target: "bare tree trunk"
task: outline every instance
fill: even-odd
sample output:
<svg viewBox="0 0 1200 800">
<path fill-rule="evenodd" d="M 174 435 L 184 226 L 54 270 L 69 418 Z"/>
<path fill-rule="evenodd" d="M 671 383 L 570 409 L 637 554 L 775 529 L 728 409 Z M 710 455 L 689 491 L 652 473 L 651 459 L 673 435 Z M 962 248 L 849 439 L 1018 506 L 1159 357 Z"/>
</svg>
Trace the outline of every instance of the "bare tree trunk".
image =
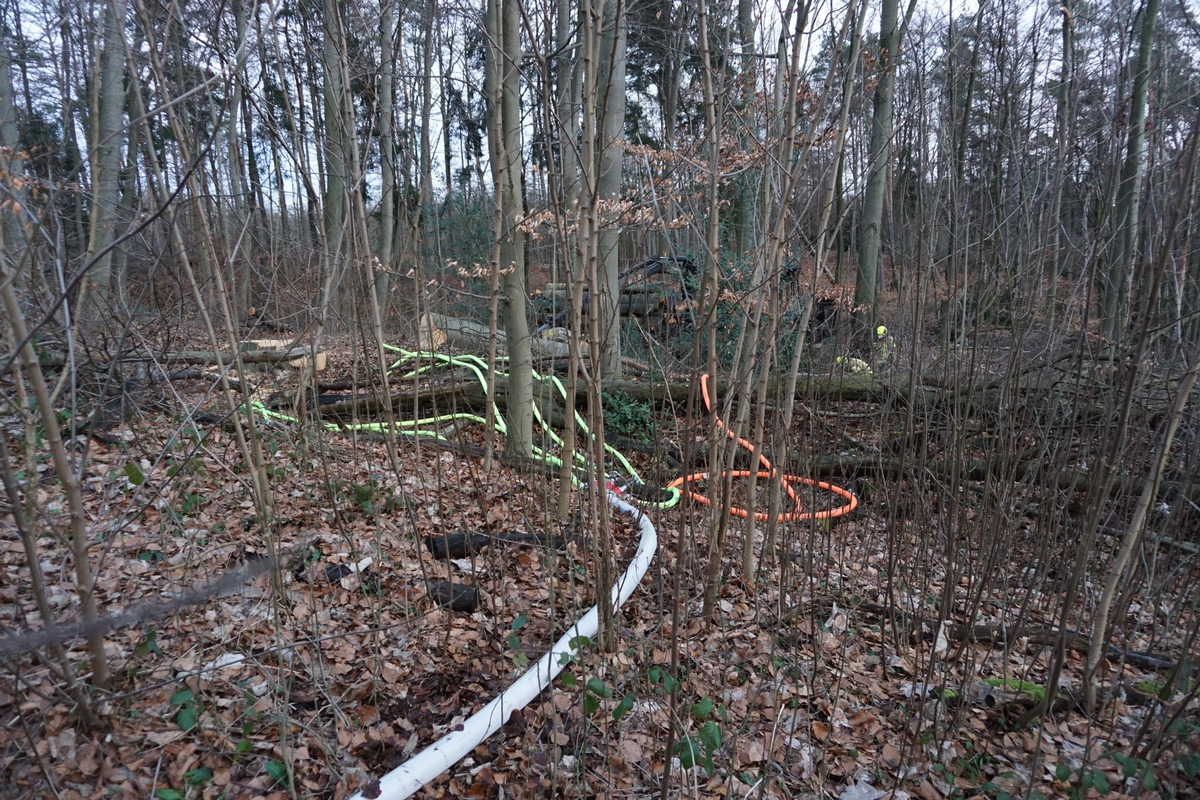
<svg viewBox="0 0 1200 800">
<path fill-rule="evenodd" d="M 1044 260 L 1046 270 L 1047 306 L 1050 316 L 1049 321 L 1052 328 L 1057 312 L 1057 291 L 1063 253 L 1063 240 L 1062 201 L 1068 161 L 1067 155 L 1072 135 L 1072 106 L 1074 90 L 1074 41 L 1073 37 L 1074 21 L 1072 0 L 1061 0 L 1061 35 L 1062 59 L 1056 109 L 1056 159 L 1052 198 L 1048 213 L 1047 228 L 1050 238 Z"/>
<path fill-rule="evenodd" d="M 578 259 L 576 236 L 568 232 L 576 227 L 570 223 L 579 219 L 579 170 L 580 154 L 578 150 L 579 116 L 581 101 L 582 71 L 578 62 L 579 45 L 575 35 L 571 0 L 557 0 L 554 45 L 560 51 L 554 66 L 554 97 L 546 99 L 546 113 L 555 117 L 547 122 L 547 130 L 556 131 L 557 153 L 560 170 L 557 175 L 551 170 L 551 195 L 557 206 L 558 234 L 562 243 L 561 252 L 570 294 L 569 300 L 571 341 L 568 358 L 569 364 L 566 389 L 568 397 L 575 397 L 579 372 L 582 289 L 583 278 Z M 569 418 L 563 433 L 559 491 L 556 508 L 558 519 L 565 519 L 569 515 L 573 488 L 574 461 L 578 446 L 574 421 Z"/>
<path fill-rule="evenodd" d="M 721 131 L 718 126 L 717 100 L 713 77 L 713 67 L 709 37 L 709 20 L 707 0 L 701 0 L 698 7 L 700 50 L 702 66 L 705 130 L 705 142 L 709 162 L 707 180 L 708 223 L 705 234 L 705 276 L 702 281 L 699 300 L 707 354 L 705 372 L 714 376 L 717 369 L 716 309 L 720 290 L 720 267 L 718 257 L 720 243 L 719 174 Z M 710 530 L 714 532 L 710 538 L 708 557 L 709 561 L 704 595 L 703 616 L 711 622 L 715 613 L 721 558 L 728 526 L 727 515 L 720 512 L 718 504 L 710 505 Z M 709 450 L 709 464 L 721 464 L 723 440 L 713 437 Z M 697 335 L 693 350 L 694 361 L 698 364 L 700 335 Z"/>
<path fill-rule="evenodd" d="M 345 45 L 342 29 L 339 0 L 323 0 L 323 88 L 324 120 L 323 140 L 324 166 L 322 173 L 325 178 L 323 202 L 324 207 L 323 228 L 327 257 L 335 260 L 340 252 L 348 217 L 346 137 L 354 133 L 346 129 L 343 109 L 345 105 L 343 95 L 347 88 L 342 83 L 341 55 Z M 326 268 L 333 270 L 334 266 L 330 263 Z"/>
<path fill-rule="evenodd" d="M 431 220 L 425 220 L 427 207 L 433 200 L 432 174 L 433 166 L 432 144 L 430 132 L 432 126 L 434 52 L 437 45 L 435 38 L 438 9 L 437 0 L 426 0 L 423 11 L 422 23 L 422 60 L 421 105 L 419 125 L 420 133 L 418 209 L 414 218 L 418 226 L 414 240 L 417 259 L 423 258 L 436 215 Z"/>
<path fill-rule="evenodd" d="M 737 0 L 736 39 L 741 52 L 741 73 L 738 77 L 736 111 L 742 118 L 738 126 L 740 143 L 744 148 L 746 136 L 743 131 L 752 130 L 756 125 L 754 102 L 757 86 L 758 60 L 754 53 L 755 40 L 754 27 L 754 0 Z M 753 207 L 751 191 L 752 182 L 750 173 L 732 179 L 730 189 L 731 197 L 729 219 L 730 234 L 729 249 L 735 255 L 747 254 L 755 240 Z"/>
<path fill-rule="evenodd" d="M 0 259 L 12 259 L 11 273 L 19 291 L 25 284 L 24 274 L 19 268 L 18 259 L 24 252 L 24 238 L 19 214 L 24 196 L 19 180 L 24 171 L 23 159 L 19 149 L 19 135 L 15 113 L 15 101 L 12 77 L 12 65 L 9 49 L 12 37 L 0 44 L 0 175 L 8 176 L 7 189 L 16 201 L 15 205 L 4 204 L 0 220 Z"/>
<path fill-rule="evenodd" d="M 617 302 L 618 292 L 620 222 L 615 212 L 621 198 L 624 124 L 626 108 L 626 57 L 627 23 L 625 12 L 625 0 L 604 0 L 600 43 L 600 75 L 598 115 L 601 121 L 597 191 L 604 221 L 599 233 L 599 249 L 596 261 L 597 272 L 595 280 L 598 315 L 591 317 L 592 324 L 599 327 L 602 341 L 598 378 L 618 378 L 621 374 L 620 316 Z"/>
<path fill-rule="evenodd" d="M 374 292 L 379 310 L 381 325 L 387 318 L 391 274 L 393 269 L 396 190 L 395 148 L 393 137 L 395 58 L 394 50 L 396 1 L 386 0 L 382 8 L 379 41 L 380 48 L 379 115 L 378 124 L 379 128 L 381 181 L 380 225 L 377 251 L 380 264 L 374 282 Z"/>
<path fill-rule="evenodd" d="M 878 54 L 878 81 L 873 95 L 868 174 L 860 224 L 859 253 L 855 290 L 855 305 L 859 310 L 860 327 L 865 330 L 873 327 L 876 314 L 876 297 L 879 280 L 884 202 L 887 191 L 888 172 L 890 167 L 895 79 L 904 26 L 898 16 L 898 0 L 881 0 L 880 43 Z M 911 0 L 904 25 L 915 9 L 915 0 Z"/>
<path fill-rule="evenodd" d="M 1145 135 L 1149 85 L 1155 31 L 1161 0 L 1145 0 L 1138 28 L 1138 45 L 1130 104 L 1126 151 L 1121 172 L 1115 216 L 1115 245 L 1107 270 L 1101 275 L 1103 326 L 1103 334 L 1114 341 L 1123 335 L 1129 315 L 1129 297 L 1138 259 L 1140 244 L 1140 207 L 1145 168 Z"/>
<path fill-rule="evenodd" d="M 489 55 L 494 65 L 494 90 L 489 96 L 489 139 L 492 152 L 492 171 L 501 217 L 499 264 L 502 276 L 503 314 L 506 339 L 509 350 L 510 396 L 507 408 L 507 449 L 515 455 L 527 455 L 532 452 L 532 361 L 526 312 L 524 234 L 519 227 L 523 211 L 521 181 L 521 126 L 519 88 L 521 49 L 520 36 L 521 0 L 489 0 L 488 23 Z"/>
<path fill-rule="evenodd" d="M 227 166 L 236 230 L 232 237 L 227 237 L 226 247 L 231 269 L 231 284 L 234 308 L 238 314 L 247 314 L 252 302 L 250 295 L 250 266 L 253 256 L 254 237 L 245 235 L 252 223 L 243 182 L 243 167 L 240 122 L 243 100 L 243 87 L 246 64 L 246 50 L 241 48 L 235 67 L 235 77 L 232 83 L 232 93 L 228 107 L 226 146 L 228 162 Z M 245 41 L 247 29 L 247 13 L 245 0 L 233 0 L 233 8 L 237 42 Z"/>
<path fill-rule="evenodd" d="M 983 16 L 987 6 L 986 0 L 977 8 L 972 27 L 974 38 L 964 89 L 960 94 L 956 62 L 952 52 L 948 54 L 949 74 L 946 88 L 948 106 L 943 125 L 948 134 L 942 137 L 947 141 L 942 150 L 951 160 L 943 205 L 944 224 L 939 231 L 938 258 L 943 261 L 947 287 L 941 311 L 943 340 L 943 347 L 947 347 L 957 332 L 966 326 L 965 289 L 967 274 L 967 247 L 963 242 L 968 233 L 964 214 L 965 168 L 977 73 Z M 957 47 L 958 38 L 957 27 L 952 19 L 947 47 L 951 52 Z M 957 111 L 962 108 L 960 120 Z"/>
<path fill-rule="evenodd" d="M 127 7 L 125 0 L 110 0 L 105 4 L 103 46 L 99 59 L 99 88 L 89 144 L 93 192 L 90 220 L 90 232 L 85 264 L 90 265 L 91 274 L 84 284 L 85 289 L 91 288 L 93 295 L 81 310 L 87 319 L 94 321 L 100 318 L 107 300 L 111 282 L 111 245 L 115 238 L 120 190 L 120 164 L 125 96 L 124 76 L 125 54 L 123 30 Z"/>
</svg>

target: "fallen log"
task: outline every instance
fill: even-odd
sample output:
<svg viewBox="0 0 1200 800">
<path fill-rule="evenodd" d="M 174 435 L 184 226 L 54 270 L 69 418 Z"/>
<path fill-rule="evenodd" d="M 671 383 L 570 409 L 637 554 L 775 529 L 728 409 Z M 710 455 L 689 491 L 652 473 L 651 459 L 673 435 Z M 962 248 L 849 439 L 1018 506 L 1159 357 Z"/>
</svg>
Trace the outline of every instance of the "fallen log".
<svg viewBox="0 0 1200 800">
<path fill-rule="evenodd" d="M 488 326 L 469 320 L 436 314 L 428 314 L 431 320 L 438 330 L 444 333 L 451 345 L 460 350 L 481 354 L 487 353 L 493 333 Z M 569 346 L 562 342 L 534 337 L 530 339 L 531 350 L 534 356 L 540 358 L 565 358 L 569 356 Z M 495 335 L 497 352 L 506 351 L 506 338 L 503 332 L 496 331 Z"/>
<path fill-rule="evenodd" d="M 92 363 L 107 364 L 115 360 L 125 363 L 153 363 L 177 365 L 231 365 L 238 354 L 226 352 L 186 350 L 173 353 L 156 353 L 141 351 L 123 353 L 117 359 L 103 354 L 89 359 Z M 296 345 L 284 348 L 248 348 L 240 351 L 240 358 L 244 364 L 276 363 L 304 358 L 314 355 L 311 345 Z M 47 351 L 39 355 L 39 362 L 42 366 L 63 367 L 68 364 L 68 353 Z"/>
<path fill-rule="evenodd" d="M 429 581 L 428 588 L 430 598 L 439 606 L 463 613 L 473 613 L 479 605 L 479 595 L 477 590 L 469 585 L 439 580 Z"/>
<path fill-rule="evenodd" d="M 434 557 L 440 559 L 464 558 L 478 552 L 493 542 L 522 545 L 531 545 L 557 548 L 562 546 L 565 541 L 563 537 L 552 534 L 504 532 L 490 535 L 485 533 L 449 533 L 428 535 L 424 540 L 426 546 Z"/>
</svg>

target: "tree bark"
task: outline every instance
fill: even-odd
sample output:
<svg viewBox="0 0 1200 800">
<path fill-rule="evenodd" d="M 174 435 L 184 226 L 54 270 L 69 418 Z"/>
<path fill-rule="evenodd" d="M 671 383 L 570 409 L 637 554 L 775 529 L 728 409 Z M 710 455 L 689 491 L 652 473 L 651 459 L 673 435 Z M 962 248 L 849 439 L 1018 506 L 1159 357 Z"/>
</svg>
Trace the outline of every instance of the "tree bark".
<svg viewBox="0 0 1200 800">
<path fill-rule="evenodd" d="M 24 172 L 23 158 L 19 150 L 19 134 L 15 113 L 15 99 L 12 78 L 12 64 L 9 49 L 15 37 L 8 37 L 0 46 L 0 178 L 4 179 L 17 203 L 14 207 L 5 208 L 0 218 L 0 258 L 11 258 L 14 266 L 18 263 L 17 259 L 24 251 L 21 217 L 23 210 L 20 204 L 24 197 L 18 181 Z M 12 274 L 19 291 L 25 284 L 23 272 L 13 269 Z"/>
<path fill-rule="evenodd" d="M 592 324 L 599 327 L 602 346 L 599 367 L 601 377 L 620 377 L 621 370 L 620 316 L 618 306 L 619 247 L 621 226 L 614 212 L 621 199 L 624 126 L 626 107 L 626 57 L 627 23 L 624 0 L 605 0 L 600 43 L 600 103 L 597 113 L 601 121 L 598 149 L 599 162 L 597 189 L 603 223 L 599 231 L 595 282 L 598 314 L 592 316 Z"/>
<path fill-rule="evenodd" d="M 860 223 L 859 254 L 855 290 L 855 306 L 862 310 L 858 316 L 862 330 L 873 328 L 877 312 L 876 306 L 877 290 L 880 278 L 883 215 L 890 163 L 895 81 L 904 28 L 898 16 L 899 0 L 881 0 L 880 41 L 878 52 L 878 81 L 873 95 L 868 174 Z M 906 22 L 913 12 L 916 0 L 912 0 L 906 14 Z"/>
<path fill-rule="evenodd" d="M 394 49 L 396 1 L 386 0 L 381 10 L 381 21 L 379 37 L 380 53 L 379 107 L 378 116 L 381 180 L 380 225 L 377 249 L 379 264 L 373 287 L 380 312 L 381 320 L 386 320 L 394 257 L 393 244 L 395 225 L 396 191 L 395 149 L 393 133 L 395 58 Z"/>
<path fill-rule="evenodd" d="M 499 263 L 493 266 L 501 271 L 504 328 L 509 349 L 509 370 L 512 393 L 518 402 L 510 402 L 507 409 L 507 449 L 514 455 L 528 456 L 532 451 L 532 360 L 526 311 L 525 272 L 525 238 L 520 226 L 523 210 L 521 180 L 521 126 L 519 89 L 521 49 L 520 34 L 521 11 L 520 0 L 489 0 L 487 17 L 490 67 L 493 71 L 493 86 L 488 94 L 493 183 L 496 191 L 500 223 L 499 238 Z"/>
<path fill-rule="evenodd" d="M 104 311 L 111 284 L 112 244 L 116 234 L 120 188 L 120 158 L 123 147 L 123 115 L 126 95 L 124 81 L 125 50 L 123 32 L 127 6 L 125 0 L 111 0 L 105 5 L 103 45 L 99 57 L 99 89 L 89 144 L 93 191 L 88 248 L 84 265 L 92 272 L 85 284 L 93 292 L 81 310 L 85 319 L 96 322 Z"/>
<path fill-rule="evenodd" d="M 1114 341 L 1122 336 L 1129 318 L 1129 299 L 1140 247 L 1140 207 L 1145 168 L 1145 139 L 1149 84 L 1155 31 L 1161 0 L 1145 0 L 1138 28 L 1138 45 L 1130 104 L 1126 151 L 1121 171 L 1115 218 L 1115 246 L 1107 269 L 1101 277 L 1103 308 L 1103 334 Z"/>
<path fill-rule="evenodd" d="M 348 217 L 347 198 L 348 163 L 345 137 L 351 134 L 346 128 L 343 110 L 345 106 L 343 95 L 346 89 L 342 82 L 341 55 L 344 47 L 339 0 L 323 0 L 323 126 L 322 148 L 324 155 L 323 231 L 328 255 L 334 259 L 340 251 Z M 326 269 L 335 269 L 330 263 Z"/>
<path fill-rule="evenodd" d="M 1047 227 L 1050 238 L 1045 258 L 1048 310 L 1052 327 L 1057 311 L 1057 291 L 1063 253 L 1062 197 L 1066 181 L 1067 155 L 1072 135 L 1072 105 L 1074 90 L 1074 17 L 1072 5 L 1073 0 L 1061 0 L 1061 36 L 1062 60 L 1056 107 L 1056 157 L 1055 172 L 1051 202 L 1048 214 Z"/>
</svg>

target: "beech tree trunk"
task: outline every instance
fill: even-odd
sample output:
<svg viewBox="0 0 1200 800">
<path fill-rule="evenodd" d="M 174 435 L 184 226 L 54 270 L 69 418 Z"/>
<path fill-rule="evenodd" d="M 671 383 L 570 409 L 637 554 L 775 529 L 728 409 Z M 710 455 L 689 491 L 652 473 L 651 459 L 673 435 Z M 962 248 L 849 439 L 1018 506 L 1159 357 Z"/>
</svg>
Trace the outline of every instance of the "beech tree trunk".
<svg viewBox="0 0 1200 800">
<path fill-rule="evenodd" d="M 600 46 L 600 81 L 597 113 L 601 121 L 601 140 L 598 146 L 599 162 L 597 190 L 601 207 L 601 218 L 605 221 L 599 232 L 599 247 L 597 255 L 598 315 L 593 316 L 593 324 L 599 326 L 602 346 L 600 368 L 603 377 L 620 377 L 621 370 L 620 318 L 618 304 L 619 245 L 621 226 L 613 211 L 621 198 L 624 126 L 626 107 L 626 56 L 627 24 L 623 0 L 607 0 L 604 5 Z"/>
<path fill-rule="evenodd" d="M 380 224 L 377 252 L 380 264 L 373 283 L 381 319 L 386 321 L 394 255 L 393 244 L 395 227 L 396 195 L 395 145 L 393 139 L 394 92 L 395 62 L 394 48 L 396 3 L 389 0 L 381 9 L 381 22 L 379 35 L 380 53 L 379 108 L 378 113 L 381 181 Z"/>
<path fill-rule="evenodd" d="M 1109 339 L 1118 340 L 1126 328 L 1130 313 L 1129 298 L 1140 247 L 1140 208 L 1145 165 L 1145 139 L 1149 84 L 1155 31 L 1161 0 L 1147 0 L 1141 12 L 1138 30 L 1138 45 L 1130 104 L 1126 151 L 1121 171 L 1115 218 L 1115 244 L 1108 268 L 1100 277 L 1103 303 L 1103 332 Z"/>
<path fill-rule="evenodd" d="M 123 31 L 127 6 L 125 0 L 111 0 L 105 5 L 103 45 L 99 57 L 99 90 L 89 144 L 93 191 L 88 248 L 85 261 L 92 271 L 84 286 L 90 287 L 92 293 L 81 310 L 86 320 L 98 320 L 104 310 L 112 280 L 111 270 L 112 260 L 111 245 L 115 238 L 120 192 L 120 158 L 123 147 L 123 118 L 125 102 L 124 68 L 125 64 L 125 47 Z"/>
<path fill-rule="evenodd" d="M 529 455 L 532 451 L 532 361 L 526 312 L 525 269 L 525 237 L 519 226 L 523 213 L 521 178 L 521 127 L 519 86 L 521 50 L 520 36 L 521 0 L 489 0 L 487 16 L 488 54 L 493 77 L 488 95 L 491 165 L 500 222 L 499 239 L 499 262 L 495 267 L 500 270 L 504 326 L 509 353 L 510 390 L 512 395 L 506 414 L 508 450 L 515 455 Z"/>
<path fill-rule="evenodd" d="M 22 155 L 18 152 L 19 136 L 15 114 L 15 101 L 12 78 L 12 64 L 9 50 L 11 39 L 0 44 L 0 175 L 9 175 L 8 182 L 15 198 L 20 201 L 25 195 L 11 176 L 21 176 L 24 171 Z M 23 273 L 17 270 L 16 257 L 23 251 L 24 241 L 18 205 L 0 214 L 0 259 L 13 259 L 12 275 L 19 291 L 25 286 Z"/>
</svg>

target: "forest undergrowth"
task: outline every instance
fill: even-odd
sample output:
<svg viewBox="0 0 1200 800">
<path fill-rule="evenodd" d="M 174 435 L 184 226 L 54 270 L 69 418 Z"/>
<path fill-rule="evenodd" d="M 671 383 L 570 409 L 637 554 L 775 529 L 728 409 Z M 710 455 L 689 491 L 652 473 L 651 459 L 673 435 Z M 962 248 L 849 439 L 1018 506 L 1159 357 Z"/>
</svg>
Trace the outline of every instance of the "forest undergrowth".
<svg viewBox="0 0 1200 800">
<path fill-rule="evenodd" d="M 701 614 L 713 516 L 696 503 L 651 512 L 661 546 L 644 583 L 617 616 L 617 646 L 609 653 L 587 642 L 553 687 L 419 795 L 425 797 L 646 797 L 658 795 L 670 767 L 670 797 L 1195 797 L 1200 764 L 1194 653 L 1196 538 L 1185 523 L 1143 546 L 1101 667 L 1106 700 L 1096 714 L 1083 713 L 1080 692 L 1090 613 L 1124 513 L 1117 489 L 1073 607 L 1061 608 L 1089 498 L 1072 473 L 1087 471 L 1077 425 L 1062 434 L 1012 425 L 1018 415 L 966 409 L 921 412 L 886 397 L 879 401 L 826 399 L 803 407 L 790 436 L 792 469 L 847 485 L 861 504 L 848 518 L 781 523 L 767 552 L 765 524 L 754 527 L 755 573 L 738 560 L 746 521 L 732 520 L 713 619 Z M 210 379 L 174 381 L 152 404 L 142 399 L 102 436 L 81 435 L 69 443 L 83 457 L 85 509 L 97 543 L 96 589 L 101 609 L 127 616 L 105 639 L 114 674 L 112 690 L 91 697 L 105 728 L 90 730 L 74 715 L 51 660 L 22 651 L 19 632 L 38 628 L 22 546 L 3 511 L 4 676 L 0 677 L 0 784 L 11 797 L 347 797 L 452 729 L 501 691 L 595 602 L 590 493 L 577 490 L 570 517 L 556 517 L 554 479 L 527 465 L 445 450 L 433 439 L 400 437 L 393 456 L 380 435 L 263 417 L 258 421 L 274 511 L 267 542 L 246 487 L 246 468 Z M 458 560 L 434 559 L 427 538 L 462 532 L 555 534 L 553 542 L 492 545 Z M 49 602 L 65 618 L 77 604 L 67 550 L 53 535 L 41 543 Z M 20 469 L 37 476 L 35 505 L 51 517 L 62 512 L 52 468 L 18 436 L 15 419 L 3 421 L 12 452 L 36 455 Z M 658 407 L 655 428 L 677 453 L 703 449 L 704 420 L 687 422 L 682 408 Z M 469 613 L 440 608 L 431 586 L 440 580 L 476 589 L 479 605 Z M 247 375 L 263 399 L 295 395 L 296 370 Z M 335 340 L 322 382 L 360 374 L 352 341 Z M 623 569 L 638 544 L 632 518 L 614 516 L 616 563 Z M 1066 662 L 1048 713 L 1036 718 L 1056 647 Z M 483 432 L 463 423 L 444 423 L 439 434 L 479 449 Z M 83 640 L 65 642 L 72 666 L 87 671 Z M 1154 432 L 1149 417 L 1126 452 Z M 187 590 L 199 590 L 196 603 L 170 605 Z M 665 469 L 632 451 L 648 475 Z M 211 583 L 249 566 L 245 581 Z M 961 412 L 960 427 L 946 430 L 943 416 Z"/>
</svg>

